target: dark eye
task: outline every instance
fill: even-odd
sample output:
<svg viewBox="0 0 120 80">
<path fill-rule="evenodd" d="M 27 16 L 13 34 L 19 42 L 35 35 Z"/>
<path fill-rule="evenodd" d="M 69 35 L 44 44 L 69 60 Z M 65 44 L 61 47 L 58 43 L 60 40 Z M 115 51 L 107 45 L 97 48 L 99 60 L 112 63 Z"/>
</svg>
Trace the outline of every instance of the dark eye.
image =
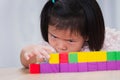
<svg viewBox="0 0 120 80">
<path fill-rule="evenodd" d="M 75 42 L 72 40 L 67 40 L 70 42 Z"/>
</svg>

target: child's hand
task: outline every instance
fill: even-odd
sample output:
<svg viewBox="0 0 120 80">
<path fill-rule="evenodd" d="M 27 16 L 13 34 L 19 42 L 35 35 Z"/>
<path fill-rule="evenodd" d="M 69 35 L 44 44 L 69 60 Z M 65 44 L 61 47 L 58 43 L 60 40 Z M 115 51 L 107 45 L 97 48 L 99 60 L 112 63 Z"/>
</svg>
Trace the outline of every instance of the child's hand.
<svg viewBox="0 0 120 80">
<path fill-rule="evenodd" d="M 44 59 L 49 59 L 50 55 L 49 57 L 49 53 L 52 53 L 56 51 L 50 46 L 40 45 L 29 45 L 31 46 L 27 46 L 22 49 L 22 53 L 24 57 L 26 60 L 30 60 L 32 57 L 36 57 L 37 61 L 40 61 Z"/>
</svg>

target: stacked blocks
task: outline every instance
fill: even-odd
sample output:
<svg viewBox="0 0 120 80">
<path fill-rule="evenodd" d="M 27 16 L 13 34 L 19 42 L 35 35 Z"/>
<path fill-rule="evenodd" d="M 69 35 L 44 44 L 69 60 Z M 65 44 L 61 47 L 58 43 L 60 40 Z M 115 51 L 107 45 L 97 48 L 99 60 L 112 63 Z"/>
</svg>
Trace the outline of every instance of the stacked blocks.
<svg viewBox="0 0 120 80">
<path fill-rule="evenodd" d="M 120 70 L 120 51 L 107 51 L 109 52 L 103 51 L 95 51 L 93 52 L 71 52 L 67 53 L 67 52 L 60 53 L 56 53 L 50 54 L 50 58 L 48 62 L 46 62 L 38 64 L 30 64 L 29 69 L 31 74 L 32 72 L 32 74 L 39 73 L 51 73 L 68 72 L 82 72 L 95 71 L 112 70 Z"/>
</svg>

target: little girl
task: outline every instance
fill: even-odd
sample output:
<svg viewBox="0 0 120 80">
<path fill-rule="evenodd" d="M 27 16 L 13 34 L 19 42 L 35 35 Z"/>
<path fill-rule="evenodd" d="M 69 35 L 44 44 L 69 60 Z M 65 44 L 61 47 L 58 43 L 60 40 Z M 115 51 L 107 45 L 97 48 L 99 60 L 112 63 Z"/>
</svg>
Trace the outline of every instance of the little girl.
<svg viewBox="0 0 120 80">
<path fill-rule="evenodd" d="M 119 38 L 118 35 L 120 35 L 120 32 L 116 32 L 116 34 L 113 34 L 116 31 L 111 31 L 111 29 L 106 28 L 106 30 L 105 29 L 103 17 L 101 10 L 96 0 L 48 0 L 43 9 L 41 13 L 41 30 L 44 41 L 45 40 L 42 44 L 32 45 L 27 46 L 22 49 L 20 59 L 21 57 L 21 63 L 26 67 L 28 67 L 30 63 L 35 63 L 36 61 L 43 62 L 45 58 L 46 59 L 49 59 L 49 55 L 50 53 L 59 52 L 57 53 L 65 52 L 69 52 L 88 51 L 111 50 L 118 50 L 120 47 L 118 44 L 119 44 L 120 44 L 120 42 L 118 43 L 117 40 L 120 41 L 120 36 Z M 108 37 L 107 35 L 111 34 Z M 112 35 L 114 39 L 112 39 Z M 106 31 L 106 35 L 105 34 Z"/>
</svg>

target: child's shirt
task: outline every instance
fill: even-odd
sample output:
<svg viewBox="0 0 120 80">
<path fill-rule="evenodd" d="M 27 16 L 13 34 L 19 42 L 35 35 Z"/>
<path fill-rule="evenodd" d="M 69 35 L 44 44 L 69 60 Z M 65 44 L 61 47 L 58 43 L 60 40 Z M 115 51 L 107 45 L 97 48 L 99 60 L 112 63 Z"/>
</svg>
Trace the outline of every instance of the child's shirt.
<svg viewBox="0 0 120 80">
<path fill-rule="evenodd" d="M 109 51 L 120 51 L 120 31 L 118 31 L 114 29 L 107 27 L 106 26 L 105 33 L 105 40 L 103 46 L 104 47 L 100 50 Z M 88 45 L 84 45 L 82 49 L 80 50 L 83 51 L 90 51 Z"/>
</svg>

